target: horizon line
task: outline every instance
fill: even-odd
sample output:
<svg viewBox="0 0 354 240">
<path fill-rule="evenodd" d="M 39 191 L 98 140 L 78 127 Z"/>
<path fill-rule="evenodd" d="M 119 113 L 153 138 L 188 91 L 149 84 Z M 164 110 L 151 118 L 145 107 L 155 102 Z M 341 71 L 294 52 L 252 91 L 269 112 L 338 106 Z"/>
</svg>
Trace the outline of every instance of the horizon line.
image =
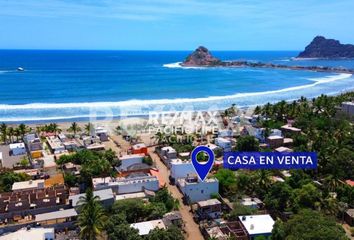
<svg viewBox="0 0 354 240">
<path fill-rule="evenodd" d="M 194 51 L 195 49 L 194 50 L 188 49 L 175 50 L 171 49 L 70 49 L 72 48 L 64 49 L 53 49 L 47 48 L 49 49 L 31 48 L 0 48 L 0 51 L 152 51 L 178 51 L 182 52 L 189 51 Z M 209 51 L 216 51 L 221 52 L 225 51 L 241 52 L 260 51 L 269 52 L 280 51 L 278 52 L 287 51 L 294 51 L 300 52 L 304 50 L 291 50 L 293 49 L 285 50 L 263 50 L 259 49 L 251 50 L 228 50 L 224 49 L 220 50 L 216 49 L 210 49 L 208 48 Z"/>
</svg>

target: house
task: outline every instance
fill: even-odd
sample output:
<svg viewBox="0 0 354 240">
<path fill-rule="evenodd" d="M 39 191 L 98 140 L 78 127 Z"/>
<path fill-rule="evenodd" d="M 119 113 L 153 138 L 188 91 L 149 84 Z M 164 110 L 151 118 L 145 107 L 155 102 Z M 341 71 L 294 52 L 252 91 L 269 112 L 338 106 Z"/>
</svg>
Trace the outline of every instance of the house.
<svg viewBox="0 0 354 240">
<path fill-rule="evenodd" d="M 205 239 L 212 239 L 210 238 L 221 240 L 235 239 L 240 240 L 249 240 L 248 235 L 245 228 L 244 227 L 239 221 L 225 222 L 219 222 L 213 221 L 213 222 L 205 224 L 204 223 L 201 227 L 202 233 Z"/>
<path fill-rule="evenodd" d="M 201 181 L 195 176 L 191 177 L 183 178 L 177 180 L 177 185 L 180 190 L 183 194 L 186 202 L 193 203 L 200 201 L 211 199 L 212 194 L 218 194 L 219 192 L 219 183 L 217 179 L 215 178 L 208 178 L 203 181 Z"/>
<path fill-rule="evenodd" d="M 46 212 L 56 211 L 61 208 L 68 208 L 68 190 L 63 186 L 55 186 L 48 188 L 40 188 L 38 189 L 31 186 L 24 189 L 11 192 L 0 193 L 0 221 L 6 222 L 6 219 L 12 219 L 15 221 L 28 221 L 27 217 L 30 215 L 38 214 Z M 16 220 L 12 218 L 16 215 Z"/>
<path fill-rule="evenodd" d="M 354 116 L 354 102 L 343 102 L 341 105 L 341 111 L 346 114 L 350 116 Z"/>
<path fill-rule="evenodd" d="M 107 189 L 111 188 L 114 193 L 119 194 L 123 194 L 140 192 L 145 190 L 154 191 L 159 190 L 160 186 L 159 180 L 157 176 L 153 176 L 153 175 L 149 173 L 140 172 L 131 173 L 125 177 L 118 177 L 114 178 L 110 177 L 102 178 L 92 178 L 92 182 L 94 190 L 98 190 Z"/>
<path fill-rule="evenodd" d="M 115 197 L 115 201 L 123 200 L 128 199 L 147 199 L 149 196 L 146 191 L 142 191 L 142 192 L 131 193 L 125 194 L 116 195 Z"/>
<path fill-rule="evenodd" d="M 345 218 L 345 221 L 349 226 L 354 227 L 354 209 L 348 209 L 345 213 L 344 220 Z"/>
<path fill-rule="evenodd" d="M 172 159 L 170 165 L 171 165 L 170 172 L 170 177 L 173 182 L 180 178 L 185 178 L 191 175 L 195 175 L 196 173 L 191 161 L 184 161 L 180 159 Z"/>
<path fill-rule="evenodd" d="M 96 135 L 102 142 L 110 140 L 108 138 L 108 131 L 102 127 L 96 127 L 95 129 L 95 133 Z"/>
<path fill-rule="evenodd" d="M 218 137 L 224 138 L 225 137 L 230 137 L 230 138 L 234 136 L 232 129 L 221 129 L 223 130 L 219 130 L 218 133 Z"/>
<path fill-rule="evenodd" d="M 267 144 L 269 144 L 269 147 L 272 148 L 277 148 L 282 146 L 284 141 L 284 138 L 281 136 L 269 136 L 267 139 Z"/>
<path fill-rule="evenodd" d="M 218 150 L 218 149 L 222 149 L 220 147 L 214 144 L 210 143 L 207 144 L 203 146 L 205 146 L 209 148 L 214 152 Z"/>
<path fill-rule="evenodd" d="M 40 179 L 38 180 L 33 180 L 18 182 L 13 183 L 12 187 L 12 191 L 15 192 L 21 191 L 24 190 L 44 189 L 45 187 L 45 181 L 44 179 Z"/>
<path fill-rule="evenodd" d="M 35 159 L 43 156 L 42 152 L 43 148 L 42 144 L 40 140 L 40 139 L 36 133 L 31 133 L 24 136 L 24 141 L 27 147 L 28 152 L 30 153 L 31 157 Z"/>
<path fill-rule="evenodd" d="M 167 213 L 163 216 L 163 219 L 162 219 L 166 227 L 168 227 L 172 225 L 179 227 L 181 227 L 183 224 L 183 220 L 181 215 L 179 211 L 175 211 Z"/>
<path fill-rule="evenodd" d="M 35 215 L 35 219 L 36 223 L 41 225 L 42 226 L 58 224 L 75 221 L 78 215 L 77 211 L 73 208 L 69 208 L 69 209 L 62 210 L 51 212 L 43 213 Z"/>
<path fill-rule="evenodd" d="M 105 206 L 107 207 L 113 205 L 115 198 L 114 194 L 112 190 L 113 189 L 108 188 L 108 189 L 93 191 L 93 195 L 99 197 L 99 201 Z M 80 198 L 85 196 L 85 192 L 81 194 L 73 195 L 69 196 L 69 201 L 72 207 L 76 208 L 82 204 L 81 202 L 80 204 Z"/>
<path fill-rule="evenodd" d="M 178 154 L 179 157 L 184 160 L 189 158 L 190 156 L 190 152 L 182 152 Z"/>
<path fill-rule="evenodd" d="M 135 154 L 142 154 L 147 155 L 148 153 L 148 149 L 144 143 L 139 143 L 132 146 L 132 153 Z"/>
<path fill-rule="evenodd" d="M 291 138 L 284 138 L 283 146 L 284 145 L 286 147 L 292 147 L 293 145 L 293 139 Z"/>
<path fill-rule="evenodd" d="M 145 155 L 143 154 L 133 154 L 131 155 L 125 155 L 121 157 L 119 157 L 120 162 L 121 160 L 121 164 L 118 168 L 118 170 L 123 171 L 127 171 L 132 165 L 139 164 L 143 163 L 143 160 Z"/>
<path fill-rule="evenodd" d="M 266 237 L 271 236 L 271 235 L 273 228 L 275 222 L 269 214 L 266 214 L 262 215 L 255 215 L 239 216 L 239 220 L 242 224 L 248 233 L 249 239 L 253 239 L 259 236 L 263 236 Z"/>
<path fill-rule="evenodd" d="M 154 220 L 142 222 L 136 223 L 131 224 L 130 226 L 138 230 L 140 236 L 144 236 L 148 234 L 149 234 L 150 231 L 156 229 L 154 228 L 162 229 L 166 229 L 166 227 L 162 219 L 158 219 L 160 220 Z"/>
<path fill-rule="evenodd" d="M 301 129 L 290 126 L 292 125 L 287 124 L 281 127 L 281 129 L 282 131 L 290 133 L 300 133 L 301 131 Z"/>
<path fill-rule="evenodd" d="M 28 228 L 23 228 L 18 230 L 14 232 L 8 233 L 0 237 L 1 240 L 18 240 L 22 239 L 41 240 L 54 240 L 55 238 L 55 233 L 54 228 L 41 228 L 43 227 L 36 228 L 26 227 Z"/>
<path fill-rule="evenodd" d="M 281 147 L 283 146 L 276 148 L 275 151 L 280 153 L 287 152 L 293 152 L 293 150 L 289 148 L 285 147 Z"/>
<path fill-rule="evenodd" d="M 9 145 L 10 149 L 11 155 L 15 155 L 14 156 L 26 154 L 26 150 L 25 145 L 24 143 L 14 143 Z"/>
<path fill-rule="evenodd" d="M 177 153 L 175 149 L 169 146 L 168 146 L 161 148 L 161 155 L 165 157 L 167 159 L 173 159 L 177 158 Z"/>
<path fill-rule="evenodd" d="M 244 207 L 245 206 L 256 209 L 261 208 L 262 208 L 264 204 L 263 203 L 260 199 L 257 198 L 245 197 L 243 199 L 242 197 L 241 203 Z"/>
<path fill-rule="evenodd" d="M 51 136 L 46 138 L 49 149 L 50 150 L 52 154 L 58 154 L 62 153 L 66 151 L 66 149 L 64 145 L 60 139 L 58 137 L 54 136 Z"/>
<path fill-rule="evenodd" d="M 231 151 L 232 147 L 232 144 L 230 140 L 224 138 L 220 138 L 220 137 L 215 139 L 215 144 L 221 148 L 226 152 Z"/>
<path fill-rule="evenodd" d="M 209 219 L 213 219 L 220 218 L 222 214 L 222 203 L 217 199 L 210 199 L 206 200 L 197 202 L 197 208 L 198 206 L 196 213 L 198 217 L 199 220 Z"/>
</svg>

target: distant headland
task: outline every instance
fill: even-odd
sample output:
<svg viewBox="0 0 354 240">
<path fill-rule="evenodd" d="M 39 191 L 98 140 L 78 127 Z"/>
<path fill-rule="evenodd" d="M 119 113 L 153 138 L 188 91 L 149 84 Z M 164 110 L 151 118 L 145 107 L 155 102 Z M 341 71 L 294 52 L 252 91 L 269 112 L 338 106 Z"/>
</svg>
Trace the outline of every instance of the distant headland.
<svg viewBox="0 0 354 240">
<path fill-rule="evenodd" d="M 316 36 L 312 41 L 305 49 L 304 51 L 299 54 L 297 58 L 322 58 L 327 59 L 350 58 L 354 58 L 354 45 L 350 44 L 341 44 L 338 40 L 332 39 L 326 39 L 325 37 L 321 36 Z"/>
<path fill-rule="evenodd" d="M 339 68 L 335 67 L 315 66 L 294 66 L 284 65 L 269 63 L 256 62 L 244 61 L 223 61 L 213 56 L 207 48 L 203 46 L 199 46 L 196 50 L 186 57 L 186 59 L 179 65 L 186 67 L 241 67 L 264 68 L 284 69 L 295 70 L 305 70 L 322 72 L 345 73 L 354 74 L 354 69 Z"/>
</svg>

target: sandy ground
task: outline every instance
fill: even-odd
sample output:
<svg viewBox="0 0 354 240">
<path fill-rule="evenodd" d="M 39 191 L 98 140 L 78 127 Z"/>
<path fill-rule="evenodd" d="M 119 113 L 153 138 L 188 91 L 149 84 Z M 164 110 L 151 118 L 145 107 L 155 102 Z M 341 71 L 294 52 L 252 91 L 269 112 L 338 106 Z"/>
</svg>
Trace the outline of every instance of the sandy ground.
<svg viewBox="0 0 354 240">
<path fill-rule="evenodd" d="M 149 153 L 156 165 L 156 166 L 159 170 L 161 176 L 165 181 L 167 183 L 167 187 L 170 192 L 174 198 L 179 200 L 180 205 L 179 212 L 181 213 L 183 221 L 184 221 L 184 229 L 186 232 L 186 239 L 189 240 L 202 240 L 204 239 L 199 229 L 199 227 L 197 223 L 193 220 L 193 216 L 191 212 L 190 211 L 190 207 L 186 205 L 183 204 L 182 197 L 183 197 L 182 193 L 178 190 L 176 186 L 169 184 L 169 171 L 165 165 L 162 162 L 156 153 L 154 153 L 154 148 L 149 148 Z"/>
</svg>

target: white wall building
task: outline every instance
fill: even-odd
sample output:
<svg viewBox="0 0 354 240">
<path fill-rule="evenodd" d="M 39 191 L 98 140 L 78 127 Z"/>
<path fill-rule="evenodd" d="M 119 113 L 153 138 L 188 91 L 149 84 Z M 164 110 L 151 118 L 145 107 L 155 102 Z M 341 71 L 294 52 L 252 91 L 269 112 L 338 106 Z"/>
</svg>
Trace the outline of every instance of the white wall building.
<svg viewBox="0 0 354 240">
<path fill-rule="evenodd" d="M 155 229 L 156 228 L 162 229 L 166 229 L 166 227 L 162 219 L 158 219 L 160 220 L 156 220 L 148 221 L 144 222 L 134 223 L 130 225 L 131 227 L 136 229 L 139 231 L 139 235 L 142 236 L 149 234 L 149 232 Z"/>
<path fill-rule="evenodd" d="M 44 179 L 41 179 L 37 180 L 33 180 L 18 182 L 13 183 L 12 187 L 12 191 L 17 192 L 15 191 L 27 190 L 40 189 L 44 189 L 45 187 L 45 181 Z"/>
<path fill-rule="evenodd" d="M 177 158 L 177 153 L 175 149 L 169 146 L 168 146 L 161 148 L 161 154 L 167 158 L 168 159 L 173 159 Z"/>
<path fill-rule="evenodd" d="M 230 140 L 223 138 L 219 138 L 221 137 L 215 139 L 215 144 L 221 148 L 224 150 L 222 151 L 231 151 L 232 147 L 232 144 Z"/>
<path fill-rule="evenodd" d="M 0 237 L 1 240 L 24 240 L 28 239 L 35 240 L 54 240 L 55 238 L 55 233 L 54 228 L 45 228 L 39 227 L 41 228 L 24 228 L 20 229 L 15 232 L 8 233 Z"/>
<path fill-rule="evenodd" d="M 138 164 L 143 162 L 144 155 L 142 154 L 133 154 L 131 155 L 125 155 L 119 158 L 120 161 L 121 159 L 121 164 L 118 169 L 122 171 L 126 171 L 129 167 L 135 164 Z"/>
<path fill-rule="evenodd" d="M 218 137 L 232 137 L 234 136 L 233 131 L 232 129 L 221 129 L 223 130 L 219 130 L 218 133 Z"/>
<path fill-rule="evenodd" d="M 62 153 L 66 151 L 66 149 L 64 145 L 60 139 L 58 137 L 54 136 L 49 136 L 51 137 L 47 137 L 46 139 L 51 152 L 54 154 L 57 154 Z"/>
<path fill-rule="evenodd" d="M 202 182 L 196 177 L 192 177 L 190 178 L 186 178 L 178 179 L 177 181 L 177 185 L 180 189 L 184 195 L 187 200 L 191 203 L 193 203 L 210 199 L 212 194 L 218 194 L 219 192 L 219 183 L 217 179 L 216 178 L 212 178 L 206 179 Z"/>
<path fill-rule="evenodd" d="M 191 162 L 192 161 L 183 161 L 180 159 L 174 159 L 170 161 L 171 166 L 170 171 L 170 175 L 173 180 L 176 180 L 180 178 L 185 178 L 196 174 L 195 170 Z"/>
<path fill-rule="evenodd" d="M 268 214 L 264 214 L 266 215 L 257 215 L 239 216 L 239 219 L 241 223 L 242 223 L 249 235 L 250 239 L 252 239 L 258 236 L 264 236 L 266 237 L 271 235 L 273 228 L 274 223 L 275 223 L 271 216 Z"/>
<path fill-rule="evenodd" d="M 140 192 L 145 190 L 155 191 L 159 190 L 159 181 L 157 177 L 151 175 L 145 174 L 147 175 L 135 176 L 137 177 L 115 178 L 108 177 L 104 178 L 93 178 L 92 181 L 94 190 L 99 190 L 111 188 L 115 194 L 123 194 Z"/>
<path fill-rule="evenodd" d="M 25 145 L 24 143 L 14 143 L 9 145 L 10 149 L 10 150 L 12 153 L 12 155 L 21 155 L 26 154 L 26 150 Z"/>
</svg>

